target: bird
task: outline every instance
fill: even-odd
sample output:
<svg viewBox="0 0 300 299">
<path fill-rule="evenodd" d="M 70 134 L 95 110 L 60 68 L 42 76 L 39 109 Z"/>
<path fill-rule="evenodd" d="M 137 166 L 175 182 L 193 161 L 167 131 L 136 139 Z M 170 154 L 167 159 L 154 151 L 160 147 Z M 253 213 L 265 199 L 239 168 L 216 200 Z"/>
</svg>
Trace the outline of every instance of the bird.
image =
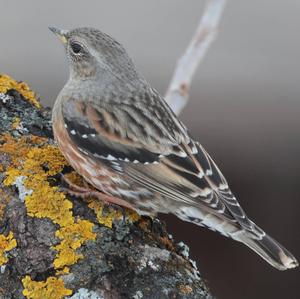
<svg viewBox="0 0 300 299">
<path fill-rule="evenodd" d="M 132 209 L 139 214 L 154 217 L 159 213 L 173 214 L 182 220 L 207 228 L 246 245 L 274 267 L 280 270 L 286 270 L 298 266 L 298 262 L 292 254 L 249 219 L 232 192 L 225 178 L 211 157 L 199 142 L 194 140 L 186 127 L 173 112 L 164 99 L 146 80 L 137 69 L 122 45 L 110 36 L 97 29 L 85 27 L 68 30 L 49 27 L 52 32 L 59 37 L 64 46 L 69 66 L 69 79 L 59 94 L 54 105 L 52 115 L 53 134 L 60 150 L 72 167 L 81 175 L 92 188 L 74 187 L 81 194 L 95 195 L 104 202 Z"/>
</svg>

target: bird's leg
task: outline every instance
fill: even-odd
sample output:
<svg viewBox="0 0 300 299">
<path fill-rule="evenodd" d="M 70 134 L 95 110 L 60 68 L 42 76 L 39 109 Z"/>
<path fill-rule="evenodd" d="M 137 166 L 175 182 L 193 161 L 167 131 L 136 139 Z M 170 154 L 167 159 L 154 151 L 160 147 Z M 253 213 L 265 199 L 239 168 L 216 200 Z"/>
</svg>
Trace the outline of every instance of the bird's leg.
<svg viewBox="0 0 300 299">
<path fill-rule="evenodd" d="M 89 186 L 86 181 L 85 183 L 84 181 L 85 186 L 80 186 L 75 184 L 69 180 L 66 176 L 62 175 L 62 180 L 71 188 L 61 188 L 62 191 L 69 194 L 80 198 L 85 199 L 92 197 L 94 197 L 99 200 L 103 202 L 105 204 L 111 206 L 113 206 L 119 209 L 122 208 L 122 211 L 123 211 L 124 206 L 126 208 L 133 209 L 133 208 L 129 203 L 122 199 L 114 196 L 110 195 L 104 193 L 91 188 Z M 124 217 L 124 212 L 122 212 L 122 213 Z"/>
<path fill-rule="evenodd" d="M 65 192 L 68 193 L 71 195 L 77 196 L 76 194 L 84 193 L 90 190 L 91 190 L 87 183 L 88 182 L 83 181 L 84 186 L 80 186 L 74 183 L 68 178 L 65 175 L 61 174 L 61 177 L 62 181 L 69 187 L 64 188 L 60 188 Z M 73 193 L 73 194 L 70 193 L 74 192 Z"/>
</svg>

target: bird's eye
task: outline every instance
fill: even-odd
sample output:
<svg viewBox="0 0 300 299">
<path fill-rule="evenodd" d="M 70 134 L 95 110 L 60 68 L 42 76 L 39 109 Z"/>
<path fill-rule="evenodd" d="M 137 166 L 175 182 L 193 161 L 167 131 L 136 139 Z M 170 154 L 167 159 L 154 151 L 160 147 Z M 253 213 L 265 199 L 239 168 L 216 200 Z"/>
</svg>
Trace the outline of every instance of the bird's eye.
<svg viewBox="0 0 300 299">
<path fill-rule="evenodd" d="M 74 54 L 80 54 L 78 53 L 82 52 L 83 48 L 82 45 L 76 42 L 72 42 L 74 43 L 70 43 L 72 44 L 70 45 L 72 50 Z"/>
</svg>

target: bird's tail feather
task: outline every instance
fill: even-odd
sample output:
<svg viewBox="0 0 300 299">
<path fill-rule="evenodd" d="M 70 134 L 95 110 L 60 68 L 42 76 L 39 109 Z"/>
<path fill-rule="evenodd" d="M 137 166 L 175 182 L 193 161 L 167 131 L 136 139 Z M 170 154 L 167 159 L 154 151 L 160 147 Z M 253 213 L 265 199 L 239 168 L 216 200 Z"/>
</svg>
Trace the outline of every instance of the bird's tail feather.
<svg viewBox="0 0 300 299">
<path fill-rule="evenodd" d="M 295 257 L 291 253 L 275 240 L 271 237 L 265 233 L 258 238 L 251 233 L 247 231 L 242 231 L 236 239 L 243 243 L 259 255 L 264 259 L 271 265 L 276 268 L 280 270 L 285 270 L 297 267 L 298 263 Z M 262 230 L 257 227 L 257 229 Z"/>
<path fill-rule="evenodd" d="M 295 257 L 286 249 L 275 240 L 264 232 L 263 230 L 250 220 L 248 221 L 250 227 L 244 227 L 237 223 L 225 221 L 212 214 L 203 214 L 200 209 L 191 207 L 178 209 L 176 215 L 182 220 L 191 222 L 200 226 L 203 226 L 220 233 L 235 240 L 243 243 L 259 255 L 271 265 L 280 270 L 285 270 L 297 267 L 298 263 Z"/>
</svg>

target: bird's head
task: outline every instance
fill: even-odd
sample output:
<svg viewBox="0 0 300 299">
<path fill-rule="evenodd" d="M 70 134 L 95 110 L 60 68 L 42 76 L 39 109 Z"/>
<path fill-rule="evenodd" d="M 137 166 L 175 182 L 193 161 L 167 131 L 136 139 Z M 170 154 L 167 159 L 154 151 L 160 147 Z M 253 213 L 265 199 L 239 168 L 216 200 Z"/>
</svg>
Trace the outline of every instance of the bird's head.
<svg viewBox="0 0 300 299">
<path fill-rule="evenodd" d="M 78 28 L 70 30 L 64 30 L 53 27 L 49 27 L 50 30 L 57 35 L 64 45 L 65 47 L 70 67 L 70 73 L 71 77 L 80 79 L 93 78 L 97 78 L 100 80 L 111 80 L 115 79 L 128 80 L 139 77 L 138 76 L 132 61 L 127 54 L 122 45 L 112 38 L 99 30 L 92 28 Z"/>
</svg>

